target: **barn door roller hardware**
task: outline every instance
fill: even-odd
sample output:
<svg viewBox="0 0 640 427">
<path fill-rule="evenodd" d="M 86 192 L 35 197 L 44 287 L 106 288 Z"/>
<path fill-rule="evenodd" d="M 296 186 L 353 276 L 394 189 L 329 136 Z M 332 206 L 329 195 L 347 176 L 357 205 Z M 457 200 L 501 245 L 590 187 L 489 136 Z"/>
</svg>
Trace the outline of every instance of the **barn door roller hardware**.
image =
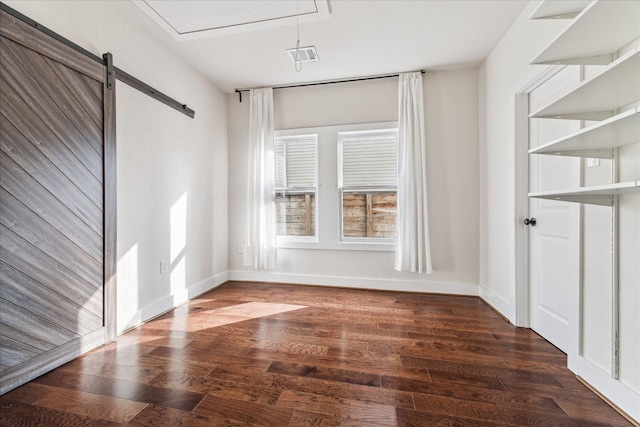
<svg viewBox="0 0 640 427">
<path fill-rule="evenodd" d="M 104 62 L 106 66 L 107 76 L 107 89 L 112 90 L 113 90 L 114 81 L 113 58 L 112 54 L 111 53 L 107 53 L 103 55 Z"/>
</svg>

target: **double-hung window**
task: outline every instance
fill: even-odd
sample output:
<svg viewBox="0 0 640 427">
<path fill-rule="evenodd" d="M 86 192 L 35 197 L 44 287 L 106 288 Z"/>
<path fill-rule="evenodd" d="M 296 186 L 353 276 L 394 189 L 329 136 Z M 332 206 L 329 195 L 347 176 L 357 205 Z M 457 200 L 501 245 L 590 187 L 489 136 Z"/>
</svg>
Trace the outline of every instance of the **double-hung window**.
<svg viewBox="0 0 640 427">
<path fill-rule="evenodd" d="M 397 145 L 398 133 L 396 128 L 370 131 L 342 132 L 338 134 L 340 213 L 341 220 L 340 233 L 341 241 L 389 242 L 396 238 L 397 199 Z"/>
<path fill-rule="evenodd" d="M 298 241 L 317 240 L 317 189 L 318 139 L 317 134 L 285 136 L 276 137 L 274 141 L 275 179 L 275 195 L 277 234 L 280 239 L 284 238 L 288 240 Z"/>
</svg>

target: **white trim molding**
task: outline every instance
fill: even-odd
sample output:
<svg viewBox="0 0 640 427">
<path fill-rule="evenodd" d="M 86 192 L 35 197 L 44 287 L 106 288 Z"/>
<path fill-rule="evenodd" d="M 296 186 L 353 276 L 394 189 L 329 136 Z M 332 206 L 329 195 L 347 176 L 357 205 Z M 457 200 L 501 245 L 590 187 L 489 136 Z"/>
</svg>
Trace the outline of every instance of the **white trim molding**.
<svg viewBox="0 0 640 427">
<path fill-rule="evenodd" d="M 632 389 L 620 381 L 612 377 L 610 373 L 606 371 L 583 356 L 568 354 L 568 368 L 591 387 L 608 400 L 620 410 L 637 422 L 640 421 L 640 394 L 637 390 Z"/>
<path fill-rule="evenodd" d="M 552 65 L 526 84 L 514 94 L 515 121 L 514 178 L 514 224 L 513 233 L 514 256 L 512 260 L 514 287 L 513 304 L 514 308 L 509 307 L 507 311 L 499 310 L 511 320 L 518 327 L 529 327 L 529 278 L 528 229 L 524 227 L 521 221 L 528 217 L 529 205 L 529 153 L 529 94 L 567 66 L 565 65 Z"/>
<path fill-rule="evenodd" d="M 215 288 L 229 280 L 229 273 L 225 271 L 200 282 L 192 285 L 178 293 L 173 294 L 159 299 L 138 309 L 123 329 L 118 331 L 119 335 L 179 306 L 192 299 Z"/>
<path fill-rule="evenodd" d="M 503 316 L 508 319 L 511 323 L 515 325 L 515 309 L 512 304 L 508 301 L 500 297 L 486 288 L 480 285 L 478 288 L 478 296 L 487 304 Z"/>
<path fill-rule="evenodd" d="M 208 6 L 204 9 L 210 12 L 211 17 L 197 19 L 197 15 L 204 6 L 193 7 L 187 4 L 167 5 L 163 1 L 153 0 L 133 0 L 133 3 L 176 40 L 185 41 L 278 28 L 284 28 L 296 26 L 297 20 L 301 23 L 313 22 L 328 19 L 330 14 L 329 0 L 316 0 L 304 3 L 298 13 L 294 14 L 287 10 L 288 5 L 268 5 L 261 7 L 254 5 L 251 10 L 252 14 L 244 14 L 230 2 L 218 2 L 223 4 Z M 232 19 L 224 19 L 227 17 L 235 17 Z"/>
<path fill-rule="evenodd" d="M 352 277 L 330 276 L 310 275 L 243 270 L 231 270 L 229 274 L 229 280 L 238 281 L 281 283 L 335 287 L 342 287 L 358 289 L 429 293 L 445 294 L 469 296 L 478 296 L 478 285 L 470 283 L 450 282 L 442 282 L 418 280 L 386 279 L 379 279 Z"/>
</svg>

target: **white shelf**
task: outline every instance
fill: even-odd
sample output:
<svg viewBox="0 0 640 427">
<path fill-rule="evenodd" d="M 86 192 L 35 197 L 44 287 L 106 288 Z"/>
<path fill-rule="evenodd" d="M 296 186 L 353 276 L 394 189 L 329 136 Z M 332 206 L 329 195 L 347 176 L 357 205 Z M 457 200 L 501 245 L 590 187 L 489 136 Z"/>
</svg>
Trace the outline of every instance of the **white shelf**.
<svg viewBox="0 0 640 427">
<path fill-rule="evenodd" d="M 573 90 L 530 116 L 534 118 L 550 118 L 588 120 L 601 120 L 614 116 L 614 110 L 634 102 L 640 99 L 640 55 L 635 48 L 612 63 L 601 73 L 588 80 L 584 81 Z"/>
<path fill-rule="evenodd" d="M 576 17 L 592 0 L 570 0 L 566 1 L 560 0 L 546 0 L 540 4 L 532 14 L 529 19 L 571 19 Z"/>
<path fill-rule="evenodd" d="M 570 64 L 601 65 L 610 63 L 614 58 L 613 53 L 634 40 L 640 36 L 640 2 L 635 0 L 625 1 L 601 1 L 593 1 L 581 13 L 577 15 L 573 23 L 548 46 L 539 56 L 532 61 L 533 64 Z"/>
<path fill-rule="evenodd" d="M 613 157 L 612 149 L 640 142 L 640 106 L 603 121 L 529 150 L 529 154 L 546 154 L 581 157 L 602 158 L 609 159 Z"/>
<path fill-rule="evenodd" d="M 570 202 L 600 205 L 605 206 L 612 206 L 615 195 L 640 194 L 640 181 L 632 181 L 623 183 L 586 187 L 582 187 L 575 189 L 559 190 L 529 193 L 529 197 Z"/>
</svg>

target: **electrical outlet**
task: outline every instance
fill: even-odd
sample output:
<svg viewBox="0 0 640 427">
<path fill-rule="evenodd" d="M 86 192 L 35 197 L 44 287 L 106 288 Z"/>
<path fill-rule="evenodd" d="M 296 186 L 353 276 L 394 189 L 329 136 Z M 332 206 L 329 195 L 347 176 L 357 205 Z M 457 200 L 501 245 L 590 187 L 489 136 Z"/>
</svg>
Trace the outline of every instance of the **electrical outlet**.
<svg viewBox="0 0 640 427">
<path fill-rule="evenodd" d="M 160 262 L 160 274 L 166 274 L 168 271 L 168 261 L 166 260 L 164 260 Z"/>
<path fill-rule="evenodd" d="M 242 244 L 238 244 L 237 247 L 237 253 L 239 254 L 243 254 L 244 252 L 244 246 Z"/>
</svg>

